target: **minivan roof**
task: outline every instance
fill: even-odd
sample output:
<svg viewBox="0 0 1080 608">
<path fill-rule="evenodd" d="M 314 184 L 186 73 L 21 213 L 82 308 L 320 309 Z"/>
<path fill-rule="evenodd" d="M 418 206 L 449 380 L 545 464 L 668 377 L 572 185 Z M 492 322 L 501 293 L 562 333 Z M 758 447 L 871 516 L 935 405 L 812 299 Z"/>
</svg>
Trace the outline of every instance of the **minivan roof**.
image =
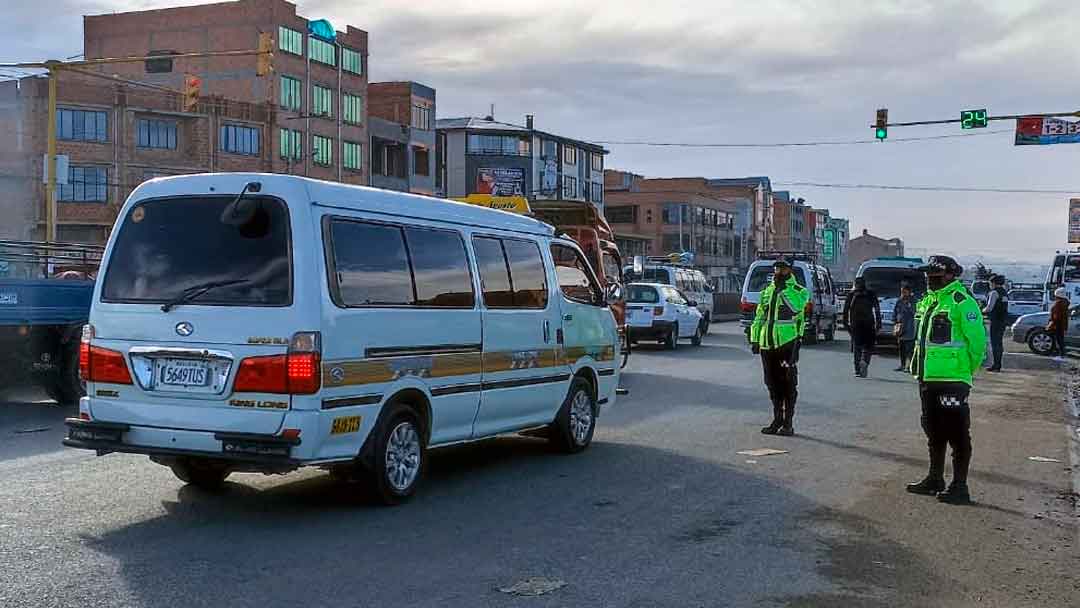
<svg viewBox="0 0 1080 608">
<path fill-rule="evenodd" d="M 152 198 L 175 196 L 239 193 L 247 183 L 254 181 L 262 183 L 262 193 L 269 194 L 304 191 L 307 197 L 304 203 L 373 213 L 502 229 L 551 237 L 555 235 L 554 228 L 548 224 L 527 216 L 433 197 L 320 180 L 298 176 L 262 173 L 207 173 L 156 178 L 143 183 L 134 190 L 129 198 L 131 202 Z M 291 208 L 299 205 L 297 201 L 283 197 Z"/>
</svg>

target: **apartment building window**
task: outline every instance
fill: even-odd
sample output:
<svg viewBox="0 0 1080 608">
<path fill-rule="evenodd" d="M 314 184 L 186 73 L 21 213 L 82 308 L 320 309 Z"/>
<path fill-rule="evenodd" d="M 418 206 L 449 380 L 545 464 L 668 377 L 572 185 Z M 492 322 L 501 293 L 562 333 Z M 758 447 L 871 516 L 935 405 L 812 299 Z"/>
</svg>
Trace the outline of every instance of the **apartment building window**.
<svg viewBox="0 0 1080 608">
<path fill-rule="evenodd" d="M 428 149 L 423 147 L 413 146 L 413 154 L 414 174 L 421 176 L 430 176 L 430 154 Z"/>
<path fill-rule="evenodd" d="M 284 109 L 296 111 L 300 111 L 302 106 L 302 82 L 298 79 L 282 75 L 280 82 L 280 104 Z"/>
<path fill-rule="evenodd" d="M 621 206 L 609 206 L 604 209 L 605 216 L 610 223 L 625 224 L 637 224 L 638 209 L 638 205 L 623 205 Z"/>
<path fill-rule="evenodd" d="M 138 119 L 137 124 L 138 147 L 156 149 L 177 149 L 177 123 L 173 121 L 146 119 Z"/>
<path fill-rule="evenodd" d="M 329 88 L 318 85 L 312 85 L 312 113 L 317 116 L 329 117 L 333 117 L 333 91 Z"/>
<path fill-rule="evenodd" d="M 578 182 L 577 178 L 569 176 L 563 176 L 563 198 L 577 198 L 578 194 Z"/>
<path fill-rule="evenodd" d="M 689 209 L 688 205 L 680 203 L 665 203 L 663 207 L 663 223 L 668 224 L 677 224 L 681 223 L 685 224 L 689 224 Z"/>
<path fill-rule="evenodd" d="M 303 56 L 303 37 L 302 33 L 279 25 L 278 41 L 280 50 L 288 53 Z"/>
<path fill-rule="evenodd" d="M 350 124 L 362 124 L 363 111 L 362 96 L 345 93 L 343 96 L 342 108 L 343 116 L 343 121 Z"/>
<path fill-rule="evenodd" d="M 509 135 L 488 135 L 470 134 L 467 141 L 469 154 L 505 155 L 518 156 L 530 156 L 531 142 L 529 138 Z"/>
<path fill-rule="evenodd" d="M 280 150 L 280 158 L 296 160 L 301 159 L 302 151 L 302 141 L 300 131 L 283 128 L 279 130 Z"/>
<path fill-rule="evenodd" d="M 346 170 L 361 171 L 362 144 L 351 142 L 344 142 L 343 151 L 343 165 Z"/>
<path fill-rule="evenodd" d="M 599 172 L 603 172 L 603 154 L 597 153 L 593 153 L 591 156 L 591 167 L 593 171 Z"/>
<path fill-rule="evenodd" d="M 260 139 L 261 133 L 259 128 L 241 125 L 225 124 L 220 127 L 220 149 L 228 153 L 257 156 L 260 152 Z"/>
<path fill-rule="evenodd" d="M 595 182 L 591 184 L 592 194 L 591 200 L 595 203 L 603 203 L 603 194 L 604 190 L 603 185 L 604 184 Z"/>
<path fill-rule="evenodd" d="M 684 237 L 676 233 L 674 234 L 664 234 L 662 239 L 661 248 L 663 253 L 679 252 L 683 251 L 683 245 Z"/>
<path fill-rule="evenodd" d="M 319 39 L 313 37 L 309 37 L 308 45 L 311 60 L 317 62 L 332 66 L 336 66 L 336 54 L 334 45 Z"/>
<path fill-rule="evenodd" d="M 69 169 L 68 185 L 57 185 L 57 200 L 68 202 L 107 202 L 108 198 L 107 190 L 108 186 L 108 171 L 106 167 L 82 166 L 71 165 Z"/>
<path fill-rule="evenodd" d="M 312 161 L 318 165 L 328 166 L 332 164 L 333 153 L 333 140 L 329 138 L 316 135 L 313 138 L 313 154 Z"/>
<path fill-rule="evenodd" d="M 342 68 L 344 71 L 359 75 L 363 74 L 363 65 L 362 56 L 360 52 L 347 48 L 342 48 Z"/>
<path fill-rule="evenodd" d="M 557 142 L 553 140 L 543 140 L 542 145 L 542 154 L 544 158 L 551 159 L 557 159 Z"/>
<path fill-rule="evenodd" d="M 431 117 L 431 109 L 432 108 L 420 105 L 415 105 L 412 107 L 411 122 L 411 127 L 424 130 L 432 130 Z"/>
<path fill-rule="evenodd" d="M 568 145 L 564 145 L 564 163 L 568 165 L 576 165 L 578 157 L 578 151 L 575 147 Z"/>
<path fill-rule="evenodd" d="M 57 138 L 63 140 L 101 142 L 108 142 L 108 113 L 103 111 L 80 110 L 59 108 L 56 114 L 56 126 Z"/>
</svg>

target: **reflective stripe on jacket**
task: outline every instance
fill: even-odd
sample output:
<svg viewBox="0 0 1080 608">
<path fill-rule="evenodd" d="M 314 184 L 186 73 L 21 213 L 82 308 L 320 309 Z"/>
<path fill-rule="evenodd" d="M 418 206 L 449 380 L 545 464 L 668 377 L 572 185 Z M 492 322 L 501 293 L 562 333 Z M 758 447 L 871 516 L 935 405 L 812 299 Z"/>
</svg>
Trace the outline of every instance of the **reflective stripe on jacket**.
<svg viewBox="0 0 1080 608">
<path fill-rule="evenodd" d="M 919 302 L 916 313 L 918 326 L 911 372 L 923 382 L 963 382 L 971 386 L 975 370 L 980 368 L 984 358 L 987 338 L 981 309 L 960 281 L 954 281 L 939 290 L 930 292 Z"/>
<path fill-rule="evenodd" d="M 777 291 L 775 282 L 770 282 L 762 292 L 751 329 L 750 341 L 758 345 L 763 351 L 778 348 L 802 336 L 805 328 L 805 311 L 810 293 L 793 278 L 787 281 L 784 290 Z"/>
</svg>

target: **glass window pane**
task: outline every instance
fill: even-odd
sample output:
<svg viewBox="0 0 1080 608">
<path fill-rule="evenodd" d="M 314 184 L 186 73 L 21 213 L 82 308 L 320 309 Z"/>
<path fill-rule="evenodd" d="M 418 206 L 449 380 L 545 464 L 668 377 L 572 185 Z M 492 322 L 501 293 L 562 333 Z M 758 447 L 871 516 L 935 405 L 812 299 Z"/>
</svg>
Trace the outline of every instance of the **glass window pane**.
<svg viewBox="0 0 1080 608">
<path fill-rule="evenodd" d="M 503 243 L 510 268 L 513 286 L 515 306 L 523 308 L 533 308 L 542 309 L 547 307 L 547 299 L 546 273 L 539 248 L 535 243 L 510 239 L 505 239 Z"/>
<path fill-rule="evenodd" d="M 474 307 L 474 297 L 471 276 L 463 241 L 458 233 L 450 231 L 407 228 L 405 232 L 411 258 L 417 296 L 416 304 L 422 306 L 445 307 Z"/>
<path fill-rule="evenodd" d="M 413 301 L 413 289 L 406 251 L 401 229 L 397 227 L 347 221 L 336 221 L 331 224 L 331 234 L 339 297 L 344 306 L 389 305 L 410 305 Z"/>
<path fill-rule="evenodd" d="M 108 140 L 107 129 L 107 114 L 104 112 L 98 112 L 96 117 L 97 127 L 97 139 L 104 142 Z"/>
<path fill-rule="evenodd" d="M 501 244 L 498 239 L 477 237 L 472 240 L 477 265 L 480 275 L 485 305 L 490 308 L 511 308 L 515 305 L 506 263 Z"/>
<path fill-rule="evenodd" d="M 564 245 L 554 244 L 551 247 L 560 288 L 564 295 L 571 300 L 588 304 L 596 304 L 599 289 L 593 280 L 586 261 L 573 249 Z"/>
</svg>

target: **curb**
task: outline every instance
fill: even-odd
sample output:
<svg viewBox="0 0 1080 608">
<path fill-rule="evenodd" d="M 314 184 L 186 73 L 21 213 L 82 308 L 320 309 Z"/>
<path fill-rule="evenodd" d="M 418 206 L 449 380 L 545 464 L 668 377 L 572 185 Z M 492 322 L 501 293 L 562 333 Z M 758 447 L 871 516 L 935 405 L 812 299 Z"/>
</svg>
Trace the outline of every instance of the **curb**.
<svg viewBox="0 0 1080 608">
<path fill-rule="evenodd" d="M 1072 490 L 1075 496 L 1080 495 L 1080 366 L 1074 362 L 1067 362 L 1061 366 L 1065 376 L 1064 382 L 1065 394 L 1064 399 L 1066 432 L 1068 437 L 1068 448 L 1071 470 Z M 1074 516 L 1080 518 L 1080 501 L 1073 500 Z"/>
</svg>

